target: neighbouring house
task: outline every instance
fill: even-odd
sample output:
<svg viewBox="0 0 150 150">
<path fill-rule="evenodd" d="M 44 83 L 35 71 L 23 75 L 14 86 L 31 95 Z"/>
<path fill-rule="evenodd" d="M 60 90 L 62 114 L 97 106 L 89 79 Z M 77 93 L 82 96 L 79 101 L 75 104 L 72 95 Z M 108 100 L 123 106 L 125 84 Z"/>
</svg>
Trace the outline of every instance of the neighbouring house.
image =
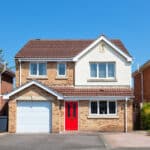
<svg viewBox="0 0 150 150">
<path fill-rule="evenodd" d="M 131 131 L 133 126 L 132 104 L 133 96 L 133 92 L 131 88 L 131 68 L 132 58 L 128 51 L 120 40 L 110 40 L 103 35 L 95 40 L 42 40 L 38 39 L 29 41 L 15 56 L 16 68 L 16 89 L 5 95 L 3 98 L 9 100 L 9 125 L 8 130 L 12 133 L 28 133 L 53 132 L 76 131 Z"/>
<path fill-rule="evenodd" d="M 135 128 L 138 129 L 141 127 L 140 111 L 142 107 L 142 104 L 145 102 L 150 102 L 150 60 L 149 60 L 144 64 L 139 68 L 139 69 L 132 73 L 134 74 L 132 74 L 134 81 L 134 97 L 135 95 L 134 101 L 134 105 L 135 121 L 134 125 L 135 123 Z"/>
<path fill-rule="evenodd" d="M 7 93 L 11 91 L 12 91 L 13 87 L 13 78 L 15 77 L 15 73 L 9 69 L 4 67 L 4 64 L 0 63 L 0 116 L 3 115 L 7 115 L 8 113 L 8 107 L 7 102 L 5 99 L 4 101 L 2 96 Z"/>
</svg>

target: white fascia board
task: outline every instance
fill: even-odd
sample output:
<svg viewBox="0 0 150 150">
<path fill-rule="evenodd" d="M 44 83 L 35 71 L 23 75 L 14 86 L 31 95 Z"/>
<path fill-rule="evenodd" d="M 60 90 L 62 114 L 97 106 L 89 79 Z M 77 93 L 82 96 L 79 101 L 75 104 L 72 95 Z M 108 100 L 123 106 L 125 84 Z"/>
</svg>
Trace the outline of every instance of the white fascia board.
<svg viewBox="0 0 150 150">
<path fill-rule="evenodd" d="M 88 101 L 97 100 L 114 100 L 112 101 L 117 100 L 124 100 L 128 99 L 129 100 L 131 98 L 135 98 L 132 96 L 64 96 L 64 100 L 69 100 L 67 101 L 72 100 L 90 100 Z"/>
<path fill-rule="evenodd" d="M 123 52 L 116 46 L 110 42 L 110 41 L 105 38 L 105 36 L 101 36 L 91 44 L 80 53 L 72 59 L 74 60 L 72 61 L 78 61 L 80 57 L 84 55 L 86 53 L 97 44 L 101 41 L 104 41 L 105 42 L 119 53 L 124 57 L 125 57 L 128 62 L 132 62 L 132 57 L 129 56 Z"/>
<path fill-rule="evenodd" d="M 37 82 L 33 81 L 32 81 L 28 83 L 13 91 L 9 93 L 4 95 L 3 98 L 5 99 L 9 99 L 9 97 L 27 88 L 31 86 L 31 85 L 35 85 L 46 91 L 51 94 L 55 96 L 59 99 L 61 99 L 59 100 L 63 99 L 63 96 L 62 95 L 55 92 L 49 88 L 46 87 Z"/>
<path fill-rule="evenodd" d="M 45 61 L 50 62 L 68 62 L 73 61 L 73 58 L 15 58 L 15 59 L 20 61 L 27 62 L 32 61 L 30 62 L 34 61 L 32 62 L 39 62 L 37 61 L 42 62 L 47 62 Z"/>
</svg>

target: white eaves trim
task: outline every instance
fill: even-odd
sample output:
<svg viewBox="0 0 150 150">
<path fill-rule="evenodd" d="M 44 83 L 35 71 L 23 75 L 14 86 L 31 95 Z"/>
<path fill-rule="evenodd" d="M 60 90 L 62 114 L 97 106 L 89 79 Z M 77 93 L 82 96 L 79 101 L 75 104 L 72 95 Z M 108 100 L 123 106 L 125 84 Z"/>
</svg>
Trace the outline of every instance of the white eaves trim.
<svg viewBox="0 0 150 150">
<path fill-rule="evenodd" d="M 35 85 L 40 88 L 53 95 L 57 97 L 57 99 L 61 100 L 62 98 L 63 100 L 63 96 L 62 95 L 57 93 L 57 92 L 54 91 L 49 88 L 48 88 L 45 86 L 35 81 L 32 81 L 26 84 L 24 84 L 24 85 L 9 93 L 4 95 L 3 96 L 4 99 L 9 99 L 10 96 L 12 96 L 17 93 L 31 86 L 31 85 Z"/>
<path fill-rule="evenodd" d="M 75 101 L 76 100 L 90 100 L 88 101 L 97 100 L 111 100 L 109 101 L 114 100 L 112 101 L 117 100 L 128 100 L 132 98 L 134 98 L 134 96 L 64 96 L 64 100 L 69 100 L 67 101 L 71 100 Z"/>
<path fill-rule="evenodd" d="M 30 62 L 28 61 L 33 62 L 68 62 L 73 61 L 73 58 L 14 58 L 20 61 L 26 62 Z"/>
<path fill-rule="evenodd" d="M 125 57 L 128 62 L 132 62 L 132 57 L 129 56 L 123 52 L 121 51 L 123 50 L 121 50 L 116 46 L 113 44 L 108 40 L 107 39 L 106 37 L 102 35 L 103 36 L 101 36 L 86 48 L 76 56 L 73 58 L 73 61 L 78 61 L 80 57 L 81 57 L 91 49 L 97 44 L 101 41 L 103 41 L 107 43 L 108 45 L 114 49 L 124 57 Z"/>
</svg>

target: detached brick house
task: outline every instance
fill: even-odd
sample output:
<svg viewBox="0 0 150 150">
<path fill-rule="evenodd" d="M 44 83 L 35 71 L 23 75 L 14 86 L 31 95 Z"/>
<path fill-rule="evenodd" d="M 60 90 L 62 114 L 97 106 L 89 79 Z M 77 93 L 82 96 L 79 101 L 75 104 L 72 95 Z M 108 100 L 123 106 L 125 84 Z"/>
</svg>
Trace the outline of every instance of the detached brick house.
<svg viewBox="0 0 150 150">
<path fill-rule="evenodd" d="M 7 115 L 8 112 L 7 101 L 3 100 L 3 97 L 2 96 L 7 93 L 11 91 L 12 91 L 13 87 L 13 79 L 15 76 L 14 72 L 10 70 L 7 68 L 3 71 L 4 66 L 1 62 L 0 64 L 0 115 Z"/>
<path fill-rule="evenodd" d="M 135 95 L 134 102 L 134 106 L 135 110 L 134 108 L 135 116 L 135 122 L 136 128 L 140 128 L 141 125 L 140 124 L 141 120 L 140 122 L 140 110 L 142 106 L 143 103 L 146 102 L 150 102 L 150 60 L 148 61 L 144 64 L 137 70 L 132 74 L 132 75 L 134 79 L 134 97 Z"/>
<path fill-rule="evenodd" d="M 133 93 L 131 89 L 131 68 L 132 58 L 120 40 L 109 40 L 104 35 L 95 40 L 31 40 L 15 55 L 16 67 L 16 84 L 17 88 L 3 97 L 9 100 L 9 132 L 15 133 L 34 132 L 38 133 L 41 132 L 51 132 L 76 131 L 123 131 L 132 130 L 133 125 L 132 106 Z"/>
</svg>

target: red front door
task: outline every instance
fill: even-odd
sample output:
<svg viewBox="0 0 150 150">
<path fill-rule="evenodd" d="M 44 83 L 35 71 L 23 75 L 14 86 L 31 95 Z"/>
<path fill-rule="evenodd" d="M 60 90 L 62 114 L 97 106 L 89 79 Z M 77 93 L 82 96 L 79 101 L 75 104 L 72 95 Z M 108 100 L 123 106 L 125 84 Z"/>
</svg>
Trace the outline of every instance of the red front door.
<svg viewBox="0 0 150 150">
<path fill-rule="evenodd" d="M 78 130 L 78 102 L 65 102 L 65 130 Z"/>
</svg>

